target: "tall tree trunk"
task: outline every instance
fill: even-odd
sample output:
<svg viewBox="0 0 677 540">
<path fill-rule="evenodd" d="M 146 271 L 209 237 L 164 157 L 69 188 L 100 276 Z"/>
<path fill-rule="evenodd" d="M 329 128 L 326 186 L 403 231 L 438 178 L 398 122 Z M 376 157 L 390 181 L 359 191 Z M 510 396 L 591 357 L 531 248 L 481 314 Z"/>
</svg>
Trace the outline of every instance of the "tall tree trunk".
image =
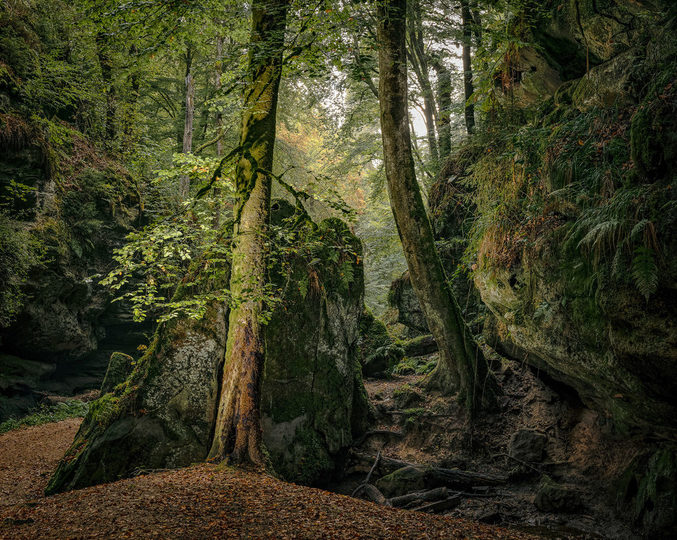
<svg viewBox="0 0 677 540">
<path fill-rule="evenodd" d="M 138 106 L 140 86 L 139 70 L 133 68 L 128 75 L 129 91 L 128 105 L 122 120 L 122 140 L 121 147 L 124 152 L 131 152 L 138 141 L 136 135 L 135 129 L 137 122 Z M 138 50 L 133 43 L 129 48 L 128 55 L 132 61 L 136 60 Z"/>
<path fill-rule="evenodd" d="M 268 173 L 272 170 L 276 125 L 276 114 L 288 0 L 254 0 L 252 7 L 252 27 L 249 56 L 249 80 L 245 93 L 240 142 L 242 150 L 236 168 L 237 203 L 235 210 L 230 288 L 235 304 L 230 311 L 227 343 L 214 438 L 209 455 L 210 459 L 220 460 L 228 458 L 234 463 L 264 464 L 260 415 L 260 390 L 265 354 L 263 330 L 261 320 L 266 272 L 266 256 L 265 239 L 270 215 L 271 179 Z"/>
<path fill-rule="evenodd" d="M 448 392 L 459 390 L 459 396 L 470 410 L 491 402 L 497 389 L 495 381 L 488 370 L 486 360 L 462 318 L 459 308 L 448 283 L 434 243 L 432 228 L 425 209 L 416 179 L 408 120 L 407 97 L 407 74 L 405 44 L 406 0 L 381 0 L 378 4 L 379 79 L 380 113 L 387 183 L 392 208 L 413 285 L 432 333 L 439 346 L 440 360 L 436 374 L 439 384 Z"/>
<path fill-rule="evenodd" d="M 195 85 L 192 70 L 193 57 L 192 46 L 188 44 L 186 50 L 186 68 L 184 81 L 185 87 L 185 107 L 184 126 L 182 142 L 182 152 L 186 154 L 192 152 L 192 142 L 193 136 Z M 182 175 L 180 178 L 179 195 L 182 200 L 187 199 L 190 189 L 190 180 L 188 175 Z"/>
<path fill-rule="evenodd" d="M 472 79 L 471 49 L 472 41 L 472 25 L 473 21 L 468 0 L 461 0 L 461 11 L 463 36 L 462 55 L 462 61 L 464 73 L 464 95 L 466 103 L 465 108 L 465 121 L 468 134 L 473 133 L 475 128 L 474 105 L 471 100 L 472 95 L 474 91 Z"/>
<path fill-rule="evenodd" d="M 430 155 L 434 170 L 438 170 L 440 165 L 438 147 L 435 130 L 437 108 L 435 106 L 433 91 L 428 72 L 428 60 L 423 39 L 423 30 L 420 0 L 413 0 L 411 4 L 411 16 L 408 26 L 408 33 L 410 49 L 409 58 L 421 88 L 424 105 L 423 110 Z"/>
<path fill-rule="evenodd" d="M 219 95 L 222 87 L 223 63 L 223 46 L 224 38 L 220 36 L 217 36 L 216 41 L 217 56 L 216 73 L 216 81 L 215 85 L 217 90 L 217 95 Z M 216 118 L 216 129 L 218 138 L 216 144 L 216 155 L 220 157 L 223 153 L 223 143 L 222 139 L 223 117 L 221 110 L 218 110 Z"/>
<path fill-rule="evenodd" d="M 433 66 L 437 74 L 437 101 L 439 109 L 438 114 L 439 153 L 441 166 L 450 154 L 451 148 L 451 141 L 450 120 L 452 103 L 451 96 L 452 89 L 450 72 L 439 59 L 435 59 Z"/>
</svg>

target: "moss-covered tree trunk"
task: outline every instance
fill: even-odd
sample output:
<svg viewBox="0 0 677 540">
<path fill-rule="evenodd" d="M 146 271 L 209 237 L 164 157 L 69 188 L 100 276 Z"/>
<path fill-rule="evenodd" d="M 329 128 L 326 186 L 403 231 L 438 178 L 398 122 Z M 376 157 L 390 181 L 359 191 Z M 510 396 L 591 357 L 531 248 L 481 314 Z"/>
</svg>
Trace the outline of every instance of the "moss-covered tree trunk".
<svg viewBox="0 0 677 540">
<path fill-rule="evenodd" d="M 418 297 L 430 329 L 439 345 L 440 361 L 436 375 L 438 384 L 448 392 L 458 390 L 469 409 L 473 410 L 485 402 L 490 402 L 497 389 L 495 381 L 487 369 L 486 361 L 463 320 L 457 303 L 449 286 L 434 243 L 432 228 L 424 207 L 415 174 L 408 121 L 407 98 L 407 75 L 405 45 L 406 25 L 406 0 L 385 0 L 379 3 L 378 41 L 379 45 L 379 94 L 381 125 L 387 182 L 391 204 L 414 289 Z"/>
<path fill-rule="evenodd" d="M 439 109 L 438 116 L 439 149 L 440 169 L 451 152 L 451 133 L 450 120 L 452 104 L 451 97 L 452 88 L 450 72 L 439 59 L 434 59 L 433 66 L 437 74 L 437 100 Z"/>
<path fill-rule="evenodd" d="M 245 100 L 241 128 L 241 155 L 236 167 L 236 183 L 238 199 L 235 210 L 236 222 L 234 228 L 230 290 L 236 304 L 231 308 L 226 351 L 214 438 L 208 458 L 218 460 L 229 458 L 234 463 L 263 464 L 262 439 L 259 405 L 261 381 L 265 354 L 263 329 L 261 320 L 265 290 L 266 264 L 265 238 L 270 214 L 271 182 L 269 172 L 272 168 L 276 120 L 276 113 L 288 0 L 254 0 L 252 7 L 252 27 L 249 56 L 249 79 L 245 92 Z"/>
</svg>

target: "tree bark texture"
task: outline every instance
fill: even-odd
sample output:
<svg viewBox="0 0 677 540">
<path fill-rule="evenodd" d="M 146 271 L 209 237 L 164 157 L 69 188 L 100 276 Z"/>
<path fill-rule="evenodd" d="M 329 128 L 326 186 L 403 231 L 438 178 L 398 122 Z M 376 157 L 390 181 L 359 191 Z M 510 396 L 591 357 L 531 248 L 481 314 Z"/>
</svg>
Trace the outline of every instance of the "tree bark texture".
<svg viewBox="0 0 677 540">
<path fill-rule="evenodd" d="M 463 38 L 462 53 L 462 62 L 464 73 L 464 83 L 465 111 L 465 121 L 468 134 L 472 134 L 475 128 L 474 105 L 471 101 L 474 90 L 472 79 L 471 48 L 472 40 L 472 25 L 473 21 L 468 0 L 461 0 L 461 10 Z"/>
<path fill-rule="evenodd" d="M 192 71 L 192 64 L 193 60 L 192 47 L 188 43 L 186 53 L 186 69 L 184 82 L 185 86 L 184 128 L 182 142 L 182 152 L 185 154 L 192 152 L 192 143 L 193 135 L 195 87 Z M 188 175 L 182 175 L 180 178 L 180 184 L 179 188 L 181 201 L 187 198 L 190 190 L 190 180 Z"/>
<path fill-rule="evenodd" d="M 460 310 L 447 281 L 443 268 L 435 247 L 431 224 L 425 210 L 415 174 L 408 120 L 407 95 L 407 76 L 405 42 L 406 28 L 406 0 L 383 0 L 379 5 L 378 41 L 379 45 L 379 79 L 380 113 L 386 175 L 390 200 L 413 286 L 421 305 L 430 329 L 439 346 L 440 361 L 436 372 L 440 386 L 447 392 L 459 390 L 459 396 L 471 411 L 492 399 L 495 388 L 495 381 L 488 371 L 486 361 L 462 318 Z"/>
<path fill-rule="evenodd" d="M 252 27 L 249 56 L 249 80 L 245 90 L 240 142 L 241 154 L 236 166 L 237 201 L 235 211 L 230 289 L 234 302 L 230 312 L 228 334 L 215 431 L 209 458 L 216 460 L 228 459 L 233 463 L 248 463 L 259 466 L 264 465 L 260 411 L 260 393 L 265 354 L 265 347 L 262 323 L 263 302 L 266 271 L 266 258 L 265 237 L 269 221 L 272 178 L 268 173 L 272 170 L 276 125 L 276 114 L 288 0 L 254 0 L 252 7 Z"/>
</svg>

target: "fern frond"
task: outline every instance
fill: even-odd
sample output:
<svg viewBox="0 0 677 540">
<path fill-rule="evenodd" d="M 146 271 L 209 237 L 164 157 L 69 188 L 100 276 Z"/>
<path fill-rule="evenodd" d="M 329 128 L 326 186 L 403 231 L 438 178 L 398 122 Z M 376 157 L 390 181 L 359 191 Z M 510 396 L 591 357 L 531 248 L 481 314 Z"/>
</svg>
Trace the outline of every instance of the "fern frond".
<svg viewBox="0 0 677 540">
<path fill-rule="evenodd" d="M 639 291 L 645 298 L 648 302 L 649 297 L 657 290 L 658 284 L 658 269 L 654 257 L 653 250 L 645 246 L 641 246 L 635 249 L 631 267 L 631 272 L 635 285 Z"/>
</svg>

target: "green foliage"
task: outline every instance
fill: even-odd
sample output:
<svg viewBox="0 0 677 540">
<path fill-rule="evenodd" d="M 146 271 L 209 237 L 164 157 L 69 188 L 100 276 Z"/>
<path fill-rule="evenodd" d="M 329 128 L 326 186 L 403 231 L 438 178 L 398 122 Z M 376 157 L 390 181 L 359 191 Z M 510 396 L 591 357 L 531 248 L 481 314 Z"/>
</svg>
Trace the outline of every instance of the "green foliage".
<svg viewBox="0 0 677 540">
<path fill-rule="evenodd" d="M 562 239 L 563 254 L 576 268 L 583 269 L 594 288 L 603 282 L 604 276 L 623 282 L 631 279 L 638 291 L 647 298 L 657 290 L 661 247 L 661 229 L 669 228 L 669 213 L 665 212 L 675 197 L 667 183 L 639 181 L 641 173 L 633 165 L 630 149 L 627 112 L 613 109 L 592 109 L 585 112 L 569 113 L 517 127 L 508 123 L 478 136 L 472 144 L 482 143 L 483 151 L 468 170 L 472 172 L 468 185 L 478 212 L 471 229 L 471 238 L 465 257 L 467 264 L 477 263 L 479 268 L 498 266 L 509 268 L 520 263 L 525 254 L 534 249 L 542 235 L 557 233 Z"/>
<path fill-rule="evenodd" d="M 50 406 L 43 406 L 26 416 L 19 419 L 10 419 L 0 424 L 0 434 L 27 426 L 35 426 L 54 422 L 58 422 L 70 418 L 84 417 L 90 408 L 88 403 L 73 399 L 55 404 Z"/>
<path fill-rule="evenodd" d="M 631 265 L 633 279 L 636 286 L 640 293 L 648 300 L 651 295 L 657 290 L 658 284 L 658 270 L 652 250 L 645 246 L 640 246 L 635 249 Z"/>
<path fill-rule="evenodd" d="M 393 374 L 400 375 L 406 375 L 410 374 L 425 375 L 433 371 L 437 364 L 437 359 L 427 359 L 423 357 L 405 357 L 393 368 Z"/>
<path fill-rule="evenodd" d="M 42 261 L 43 247 L 39 240 L 28 232 L 22 224 L 9 218 L 4 212 L 0 211 L 0 327 L 8 326 L 23 306 L 25 299 L 24 286 L 29 276 L 29 271 Z"/>
<path fill-rule="evenodd" d="M 152 309 L 162 321 L 182 315 L 199 319 L 205 312 L 207 306 L 212 300 L 227 301 L 229 297 L 226 286 L 229 269 L 230 252 L 228 224 L 218 228 L 214 226 L 215 212 L 215 201 L 207 197 L 191 208 L 171 218 L 162 219 L 138 232 L 130 233 L 124 246 L 116 251 L 114 259 L 118 265 L 100 282 L 119 295 L 116 300 L 125 299 L 131 303 L 135 320 L 144 320 Z"/>
</svg>

